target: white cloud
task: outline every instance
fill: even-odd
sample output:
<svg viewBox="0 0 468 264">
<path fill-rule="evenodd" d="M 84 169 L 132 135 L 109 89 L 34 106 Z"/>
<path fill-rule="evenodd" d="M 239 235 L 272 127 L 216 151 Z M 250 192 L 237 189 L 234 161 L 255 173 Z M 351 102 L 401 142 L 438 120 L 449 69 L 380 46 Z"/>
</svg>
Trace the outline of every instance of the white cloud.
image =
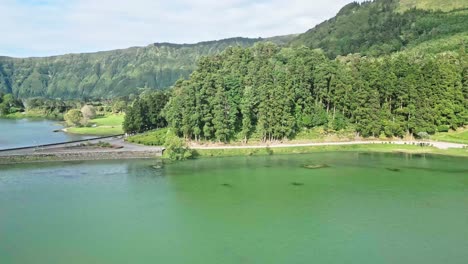
<svg viewBox="0 0 468 264">
<path fill-rule="evenodd" d="M 112 0 L 0 0 L 0 31 L 2 35 L 0 42 L 0 55 L 15 56 L 41 56 L 74 52 L 82 52 L 141 46 L 156 42 L 191 43 L 239 36 L 248 37 L 266 37 L 304 32 L 324 20 L 334 16 L 339 9 L 352 0 L 255 0 L 251 1 L 243 0 L 165 0 L 134 0 L 128 1 Z"/>
</svg>

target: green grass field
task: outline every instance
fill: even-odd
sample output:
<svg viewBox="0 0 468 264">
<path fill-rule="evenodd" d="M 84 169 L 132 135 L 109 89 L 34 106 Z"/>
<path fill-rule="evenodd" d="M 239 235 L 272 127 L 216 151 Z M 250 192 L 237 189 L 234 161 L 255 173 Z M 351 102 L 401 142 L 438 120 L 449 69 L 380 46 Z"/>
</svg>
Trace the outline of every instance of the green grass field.
<svg viewBox="0 0 468 264">
<path fill-rule="evenodd" d="M 96 125 L 95 127 L 75 127 L 67 128 L 68 133 L 84 135 L 106 136 L 122 134 L 124 133 L 122 126 L 124 119 L 124 115 L 108 115 L 110 116 L 101 117 L 90 120 L 90 123 Z"/>
<path fill-rule="evenodd" d="M 150 146 L 161 146 L 164 144 L 168 130 L 167 128 L 163 129 L 160 129 L 146 132 L 146 133 L 136 135 L 128 137 L 127 140 L 128 142 Z"/>
<path fill-rule="evenodd" d="M 434 140 L 439 141 L 443 141 L 455 143 L 468 144 L 468 129 L 463 129 L 463 130 L 452 132 L 442 133 L 438 133 L 432 136 L 431 139 Z"/>
<path fill-rule="evenodd" d="M 95 124 L 98 126 L 120 126 L 123 124 L 125 116 L 123 115 L 108 115 L 110 116 L 101 117 L 94 119 L 91 120 L 91 123 Z"/>
<path fill-rule="evenodd" d="M 83 135 L 105 136 L 107 136 L 123 134 L 123 131 L 121 126 L 117 127 L 76 127 L 68 128 L 67 131 L 69 133 Z"/>
</svg>

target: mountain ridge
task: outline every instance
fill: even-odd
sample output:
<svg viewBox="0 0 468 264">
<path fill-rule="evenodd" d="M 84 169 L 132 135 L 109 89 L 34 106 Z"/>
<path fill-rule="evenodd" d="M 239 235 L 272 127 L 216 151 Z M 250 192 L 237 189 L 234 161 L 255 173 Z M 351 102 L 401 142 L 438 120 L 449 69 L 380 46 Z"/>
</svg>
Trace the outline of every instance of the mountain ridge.
<svg viewBox="0 0 468 264">
<path fill-rule="evenodd" d="M 235 46 L 247 47 L 263 41 L 283 41 L 293 36 L 281 36 L 273 38 L 243 38 L 239 37 L 213 41 L 208 41 L 191 44 L 173 44 L 155 43 L 142 47 L 132 47 L 124 49 L 86 53 L 74 53 L 44 57 L 17 58 L 11 57 L 0 57 L 0 92 L 12 93 L 19 98 L 35 97 L 66 98 L 86 98 L 122 96 L 137 92 L 141 88 L 154 89 L 162 89 L 170 87 L 180 78 L 187 78 L 195 68 L 198 60 L 202 57 L 219 53 L 228 47 Z"/>
<path fill-rule="evenodd" d="M 78 52 L 72 52 L 61 54 L 50 55 L 44 56 L 33 56 L 19 57 L 4 55 L 0 55 L 0 59 L 30 59 L 53 58 L 62 56 L 81 55 L 89 55 L 103 53 L 124 51 L 127 50 L 151 47 L 151 46 L 160 47 L 168 46 L 169 47 L 176 47 L 180 48 L 189 47 L 194 47 L 204 45 L 208 45 L 215 44 L 218 42 L 244 41 L 246 40 L 254 42 L 258 42 L 267 41 L 280 45 L 287 43 L 295 37 L 296 37 L 300 34 L 290 34 L 286 35 L 282 35 L 264 38 L 264 37 L 253 38 L 245 37 L 238 37 L 224 38 L 215 40 L 211 40 L 203 41 L 192 43 L 184 43 L 162 42 L 155 42 L 147 45 L 141 46 L 129 46 L 131 47 L 113 49 L 96 51 Z"/>
</svg>

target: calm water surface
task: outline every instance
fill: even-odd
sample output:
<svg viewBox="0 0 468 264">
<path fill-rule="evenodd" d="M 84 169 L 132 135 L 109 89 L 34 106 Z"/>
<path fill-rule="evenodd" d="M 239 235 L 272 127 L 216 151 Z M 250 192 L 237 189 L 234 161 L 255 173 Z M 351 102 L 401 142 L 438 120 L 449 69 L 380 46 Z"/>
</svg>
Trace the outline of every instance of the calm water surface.
<svg viewBox="0 0 468 264">
<path fill-rule="evenodd" d="M 157 161 L 132 161 L 65 163 L 6 166 L 0 167 L 0 263 L 243 263 L 434 263 L 466 264 L 468 256 L 468 160 L 461 158 L 380 154 L 338 153 L 319 153 L 308 155 L 302 155 L 238 158 L 203 159 L 159 166 Z M 316 169 L 304 169 L 302 164 L 329 164 L 330 168 Z"/>
<path fill-rule="evenodd" d="M 0 149 L 5 149 L 30 146 L 63 142 L 83 139 L 92 138 L 78 135 L 73 135 L 60 132 L 55 134 L 53 131 L 63 128 L 57 121 L 43 120 L 19 119 L 21 120 L 9 119 L 0 119 Z"/>
</svg>

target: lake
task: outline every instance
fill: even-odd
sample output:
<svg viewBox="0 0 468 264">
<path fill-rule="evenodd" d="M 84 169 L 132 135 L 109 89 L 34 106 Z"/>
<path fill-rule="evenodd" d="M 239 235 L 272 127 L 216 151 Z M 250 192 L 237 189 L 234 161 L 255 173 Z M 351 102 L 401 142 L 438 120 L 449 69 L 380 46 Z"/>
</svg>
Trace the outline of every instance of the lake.
<svg viewBox="0 0 468 264">
<path fill-rule="evenodd" d="M 157 160 L 82 162 L 0 166 L 0 263 L 204 263 L 425 263 L 466 263 L 468 256 L 468 163 L 466 158 L 460 158 L 414 155 L 350 153 L 317 153 L 305 155 L 200 159 L 163 165 Z M 328 164 L 328 168 L 314 169 L 302 168 L 307 164 Z"/>
<path fill-rule="evenodd" d="M 57 121 L 45 120 L 23 119 L 0 119 L 0 149 L 5 149 L 55 143 L 92 138 L 94 138 L 89 136 L 74 135 L 61 132 L 54 133 L 53 131 L 64 128 Z"/>
</svg>

